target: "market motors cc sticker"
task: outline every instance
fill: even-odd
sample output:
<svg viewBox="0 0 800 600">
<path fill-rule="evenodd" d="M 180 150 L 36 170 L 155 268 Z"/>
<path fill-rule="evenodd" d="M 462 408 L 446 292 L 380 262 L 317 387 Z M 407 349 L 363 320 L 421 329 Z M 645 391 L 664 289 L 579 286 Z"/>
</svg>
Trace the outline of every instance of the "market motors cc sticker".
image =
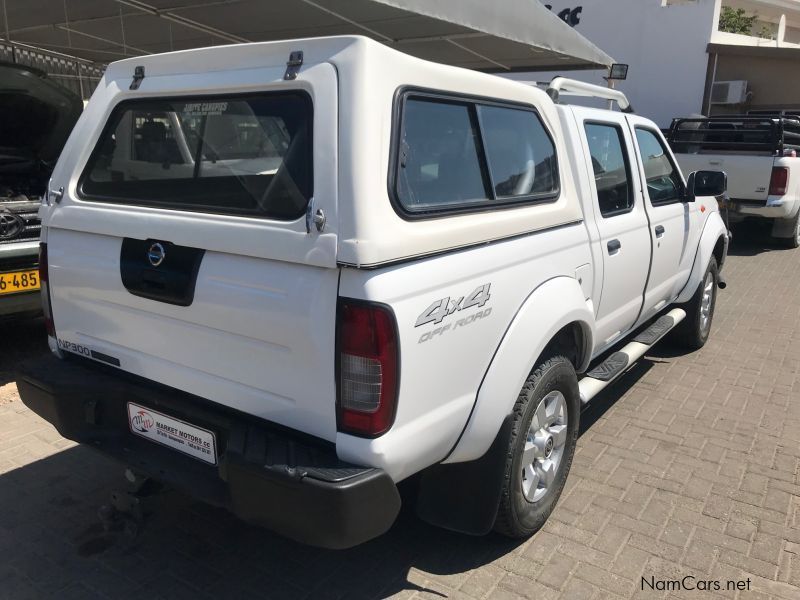
<svg viewBox="0 0 800 600">
<path fill-rule="evenodd" d="M 130 431 L 134 434 L 182 453 L 212 465 L 217 464 L 216 436 L 214 432 L 157 411 L 128 401 L 127 408 Z"/>
</svg>

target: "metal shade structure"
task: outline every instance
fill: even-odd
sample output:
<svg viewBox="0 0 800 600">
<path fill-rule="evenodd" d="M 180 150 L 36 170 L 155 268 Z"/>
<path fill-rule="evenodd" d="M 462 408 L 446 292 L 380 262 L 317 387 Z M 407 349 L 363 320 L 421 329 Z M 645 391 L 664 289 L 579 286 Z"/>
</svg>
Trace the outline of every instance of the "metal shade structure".
<svg viewBox="0 0 800 600">
<path fill-rule="evenodd" d="M 613 59 L 561 20 L 537 0 L 504 0 L 492 3 L 481 0 L 162 0 L 62 0 L 1 0 L 6 18 L 0 22 L 0 37 L 103 64 L 131 56 L 223 44 L 347 34 L 363 34 L 406 53 L 437 62 L 486 71 L 557 70 L 609 68 Z"/>
</svg>

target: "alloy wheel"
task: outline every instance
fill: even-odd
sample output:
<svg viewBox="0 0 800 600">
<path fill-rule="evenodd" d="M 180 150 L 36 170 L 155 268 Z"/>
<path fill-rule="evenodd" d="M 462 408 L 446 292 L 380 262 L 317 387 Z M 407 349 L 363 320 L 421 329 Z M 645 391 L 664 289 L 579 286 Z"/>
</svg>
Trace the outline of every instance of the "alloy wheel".
<svg viewBox="0 0 800 600">
<path fill-rule="evenodd" d="M 529 502 L 538 502 L 552 487 L 563 456 L 567 435 L 568 415 L 566 402 L 563 393 L 557 390 L 549 393 L 540 401 L 533 416 L 526 438 L 522 458 L 522 490 L 525 497 Z"/>
</svg>

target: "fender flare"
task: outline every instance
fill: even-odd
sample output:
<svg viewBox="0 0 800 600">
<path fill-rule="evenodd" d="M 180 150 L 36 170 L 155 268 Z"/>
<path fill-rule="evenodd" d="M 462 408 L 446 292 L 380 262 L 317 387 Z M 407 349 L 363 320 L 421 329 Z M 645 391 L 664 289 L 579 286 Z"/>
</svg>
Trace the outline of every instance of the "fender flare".
<svg viewBox="0 0 800 600">
<path fill-rule="evenodd" d="M 535 288 L 525 300 L 506 330 L 494 354 L 480 385 L 470 416 L 460 438 L 444 463 L 453 463 L 475 460 L 484 455 L 493 443 L 504 420 L 511 412 L 520 390 L 542 352 L 557 333 L 566 326 L 577 322 L 583 330 L 584 348 L 580 349 L 581 362 L 575 369 L 582 372 L 588 366 L 593 346 L 594 314 L 591 302 L 587 301 L 577 280 L 567 276 L 560 276 L 548 280 Z"/>
<path fill-rule="evenodd" d="M 727 228 L 718 211 L 713 211 L 706 220 L 697 249 L 689 279 L 676 298 L 675 303 L 681 304 L 689 301 L 703 278 L 708 263 L 720 238 L 723 238 L 723 261 L 718 265 L 721 271 L 727 252 L 729 241 Z"/>
</svg>

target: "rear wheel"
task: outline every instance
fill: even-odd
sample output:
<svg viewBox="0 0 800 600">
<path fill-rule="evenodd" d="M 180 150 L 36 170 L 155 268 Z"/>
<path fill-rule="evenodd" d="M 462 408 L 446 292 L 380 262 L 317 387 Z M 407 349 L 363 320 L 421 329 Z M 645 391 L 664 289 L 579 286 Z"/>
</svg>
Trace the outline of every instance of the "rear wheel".
<svg viewBox="0 0 800 600">
<path fill-rule="evenodd" d="M 580 404 L 577 376 L 571 362 L 563 356 L 556 356 L 537 365 L 526 380 L 514 407 L 514 420 L 508 448 L 500 505 L 494 528 L 498 532 L 513 538 L 529 536 L 542 527 L 556 504 L 563 488 L 574 456 L 579 424 Z"/>
<path fill-rule="evenodd" d="M 696 350 L 702 348 L 708 340 L 714 315 L 719 277 L 716 259 L 713 256 L 710 260 L 704 276 L 690 301 L 681 306 L 686 312 L 686 317 L 673 331 L 672 340 L 680 345 L 692 350 Z"/>
</svg>

